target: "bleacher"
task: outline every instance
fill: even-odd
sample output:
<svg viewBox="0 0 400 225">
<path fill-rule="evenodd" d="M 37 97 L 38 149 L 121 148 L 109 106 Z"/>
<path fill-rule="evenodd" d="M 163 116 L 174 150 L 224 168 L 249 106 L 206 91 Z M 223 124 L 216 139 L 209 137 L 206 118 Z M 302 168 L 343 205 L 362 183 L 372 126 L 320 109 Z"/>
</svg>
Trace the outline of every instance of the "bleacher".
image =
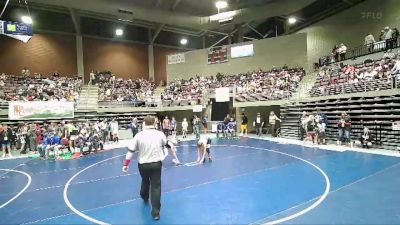
<svg viewBox="0 0 400 225">
<path fill-rule="evenodd" d="M 366 92 L 373 91 L 386 90 L 394 88 L 399 87 L 399 84 L 394 84 L 392 79 L 380 79 L 378 80 L 361 81 L 354 83 L 349 83 L 344 80 L 339 80 L 339 84 L 333 85 L 328 85 L 326 81 L 317 80 L 315 85 L 310 91 L 310 96 L 315 97 L 328 95 L 332 95 L 349 94 L 359 92 Z"/>
<path fill-rule="evenodd" d="M 329 122 L 326 131 L 328 141 L 333 142 L 337 140 L 338 133 L 337 128 L 337 122 L 340 116 L 341 112 L 347 112 L 350 116 L 352 123 L 352 131 L 351 136 L 353 141 L 360 137 L 364 125 L 372 130 L 372 134 L 375 136 L 374 147 L 384 149 L 395 150 L 400 144 L 400 138 L 399 140 L 400 131 L 396 131 L 392 130 L 392 122 L 396 121 L 400 121 L 400 94 L 397 95 L 372 97 L 354 97 L 347 99 L 343 98 L 339 99 L 322 100 L 313 102 L 300 102 L 285 105 L 281 107 L 281 115 L 284 119 L 281 125 L 281 135 L 286 138 L 299 139 L 299 120 L 303 111 L 310 113 L 315 113 L 318 109 L 326 114 Z"/>
<path fill-rule="evenodd" d="M 394 88 L 398 85 L 393 79 L 390 71 L 396 62 L 396 60 L 392 58 L 377 58 L 374 60 L 369 59 L 366 62 L 344 65 L 340 69 L 338 66 L 324 67 L 320 69 L 319 75 L 316 80 L 314 85 L 310 91 L 311 98 L 312 97 L 331 95 L 348 94 L 359 92 L 364 92 L 382 90 L 386 90 Z M 372 77 L 373 72 L 377 75 Z M 367 73 L 370 77 L 365 77 Z M 394 53 L 392 57 L 396 57 Z M 360 78 L 358 78 L 360 73 Z"/>
</svg>

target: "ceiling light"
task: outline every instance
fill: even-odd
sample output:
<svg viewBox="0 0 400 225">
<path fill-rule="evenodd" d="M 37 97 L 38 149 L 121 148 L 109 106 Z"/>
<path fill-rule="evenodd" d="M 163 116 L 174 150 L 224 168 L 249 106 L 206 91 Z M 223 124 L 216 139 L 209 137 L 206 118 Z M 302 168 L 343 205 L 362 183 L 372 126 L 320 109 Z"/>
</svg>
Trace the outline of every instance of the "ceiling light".
<svg viewBox="0 0 400 225">
<path fill-rule="evenodd" d="M 229 4 L 225 1 L 217 1 L 215 4 L 216 8 L 219 9 L 223 9 L 227 7 L 228 5 Z"/>
<path fill-rule="evenodd" d="M 297 22 L 297 19 L 294 17 L 289 17 L 288 22 L 289 24 L 293 24 Z"/>
<path fill-rule="evenodd" d="M 124 32 L 122 29 L 116 29 L 115 34 L 118 36 L 122 36 Z"/>
<path fill-rule="evenodd" d="M 182 45 L 186 45 L 188 42 L 189 41 L 185 38 L 182 38 L 180 41 L 181 46 Z"/>
<path fill-rule="evenodd" d="M 33 22 L 31 17 L 29 16 L 22 16 L 21 19 L 23 23 L 28 24 L 32 24 L 32 22 Z"/>
</svg>

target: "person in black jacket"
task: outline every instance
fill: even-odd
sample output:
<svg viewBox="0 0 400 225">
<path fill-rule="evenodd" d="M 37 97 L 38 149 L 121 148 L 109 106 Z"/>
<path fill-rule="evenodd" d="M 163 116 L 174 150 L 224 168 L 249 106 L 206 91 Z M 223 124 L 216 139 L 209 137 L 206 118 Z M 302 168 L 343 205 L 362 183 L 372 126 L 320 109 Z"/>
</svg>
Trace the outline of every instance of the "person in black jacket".
<svg viewBox="0 0 400 225">
<path fill-rule="evenodd" d="M 11 147 L 12 131 L 11 129 L 7 129 L 9 128 L 5 125 L 6 126 L 0 127 L 0 140 L 1 146 L 3 153 L 3 158 L 5 158 L 7 153 L 8 153 L 9 157 L 12 157 L 11 151 Z"/>
</svg>

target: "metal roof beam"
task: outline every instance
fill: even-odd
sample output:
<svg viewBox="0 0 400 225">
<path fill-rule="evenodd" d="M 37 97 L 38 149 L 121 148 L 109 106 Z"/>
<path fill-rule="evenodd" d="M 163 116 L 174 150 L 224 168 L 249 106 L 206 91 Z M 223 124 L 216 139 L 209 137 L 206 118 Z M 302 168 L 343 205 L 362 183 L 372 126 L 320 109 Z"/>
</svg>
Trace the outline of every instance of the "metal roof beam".
<svg viewBox="0 0 400 225">
<path fill-rule="evenodd" d="M 155 33 L 152 37 L 151 42 L 152 45 L 156 39 L 157 38 L 159 34 L 162 30 L 165 25 L 166 24 L 160 24 L 160 25 L 157 29 Z"/>
<path fill-rule="evenodd" d="M 76 15 L 75 10 L 74 10 L 71 8 L 69 8 L 69 9 L 73 23 L 75 28 L 76 34 L 80 35 L 81 33 L 80 23 L 80 19 L 79 16 Z"/>
<path fill-rule="evenodd" d="M 171 11 L 175 11 L 176 7 L 178 6 L 181 1 L 182 0 L 175 0 L 171 7 Z"/>
</svg>

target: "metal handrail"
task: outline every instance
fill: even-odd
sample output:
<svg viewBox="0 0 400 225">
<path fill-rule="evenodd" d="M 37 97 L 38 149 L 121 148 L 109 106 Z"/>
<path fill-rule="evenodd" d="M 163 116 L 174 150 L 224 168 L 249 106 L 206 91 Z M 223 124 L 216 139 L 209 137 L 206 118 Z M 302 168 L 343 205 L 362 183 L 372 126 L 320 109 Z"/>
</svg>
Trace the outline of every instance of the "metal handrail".
<svg viewBox="0 0 400 225">
<path fill-rule="evenodd" d="M 347 50 L 343 59 L 340 59 L 339 55 L 337 60 L 335 60 L 331 54 L 323 57 L 319 58 L 319 66 L 327 65 L 350 59 L 354 59 L 358 57 L 364 56 L 392 49 L 400 47 L 400 38 L 394 38 L 390 39 L 381 41 L 378 41 L 372 44 L 366 44 L 356 47 Z"/>
</svg>

